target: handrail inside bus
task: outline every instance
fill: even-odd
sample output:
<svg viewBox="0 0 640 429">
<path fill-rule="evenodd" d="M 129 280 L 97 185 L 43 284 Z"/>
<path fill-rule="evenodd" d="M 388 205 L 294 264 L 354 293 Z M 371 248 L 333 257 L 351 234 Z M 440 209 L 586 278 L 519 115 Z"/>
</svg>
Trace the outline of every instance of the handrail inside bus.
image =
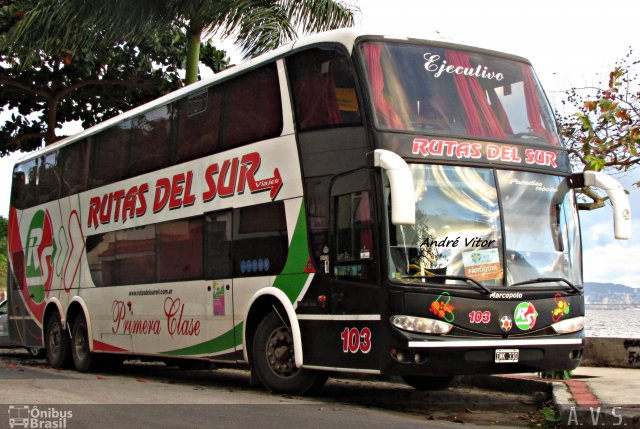
<svg viewBox="0 0 640 429">
<path fill-rule="evenodd" d="M 411 172 L 407 163 L 398 155 L 390 151 L 381 149 L 374 150 L 374 166 L 384 169 L 389 179 L 391 190 L 391 220 L 393 225 L 415 225 L 415 204 L 416 200 L 413 179 Z"/>
</svg>

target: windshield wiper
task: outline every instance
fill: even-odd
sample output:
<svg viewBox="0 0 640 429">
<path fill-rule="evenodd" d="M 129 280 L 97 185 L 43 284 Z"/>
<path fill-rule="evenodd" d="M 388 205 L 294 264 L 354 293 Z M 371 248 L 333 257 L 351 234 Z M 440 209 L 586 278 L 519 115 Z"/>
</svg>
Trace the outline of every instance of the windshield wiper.
<svg viewBox="0 0 640 429">
<path fill-rule="evenodd" d="M 544 283 L 551 282 L 560 282 L 564 283 L 570 287 L 575 293 L 581 293 L 580 289 L 573 284 L 567 280 L 563 278 L 536 278 L 517 283 L 510 285 L 513 287 L 530 284 Z"/>
<path fill-rule="evenodd" d="M 462 276 L 444 275 L 439 275 L 435 274 L 428 276 L 401 276 L 400 279 L 427 279 L 425 280 L 436 279 L 457 280 L 462 281 L 473 284 L 482 290 L 484 294 L 490 294 L 492 291 L 485 286 L 475 280 L 471 278 Z"/>
</svg>

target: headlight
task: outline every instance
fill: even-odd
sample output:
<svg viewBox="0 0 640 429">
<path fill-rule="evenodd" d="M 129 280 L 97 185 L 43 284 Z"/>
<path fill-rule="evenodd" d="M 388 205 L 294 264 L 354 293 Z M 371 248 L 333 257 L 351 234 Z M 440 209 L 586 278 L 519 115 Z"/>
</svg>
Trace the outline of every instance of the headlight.
<svg viewBox="0 0 640 429">
<path fill-rule="evenodd" d="M 551 325 L 554 330 L 559 334 L 566 334 L 576 332 L 582 330 L 584 327 L 584 316 L 579 316 L 581 317 L 577 317 L 560 321 Z"/>
<path fill-rule="evenodd" d="M 445 322 L 426 318 L 411 316 L 399 315 L 395 315 L 390 318 L 393 325 L 401 329 L 409 331 L 430 334 L 439 334 L 444 335 L 451 331 L 453 325 Z"/>
</svg>

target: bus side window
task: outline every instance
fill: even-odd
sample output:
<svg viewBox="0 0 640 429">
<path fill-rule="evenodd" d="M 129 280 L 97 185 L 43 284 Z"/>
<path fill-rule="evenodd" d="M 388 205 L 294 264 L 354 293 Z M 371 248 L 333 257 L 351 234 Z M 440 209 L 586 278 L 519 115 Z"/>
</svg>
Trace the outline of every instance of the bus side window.
<svg viewBox="0 0 640 429">
<path fill-rule="evenodd" d="M 176 163 L 181 163 L 220 151 L 220 130 L 222 99 L 222 90 L 220 86 L 215 86 L 192 95 L 185 99 L 178 102 L 178 122 L 176 156 Z"/>
<path fill-rule="evenodd" d="M 335 50 L 317 48 L 295 54 L 287 59 L 287 67 L 291 82 L 291 87 L 297 126 L 300 131 L 308 129 L 344 125 L 360 124 L 359 108 L 351 63 L 348 57 Z"/>
<path fill-rule="evenodd" d="M 89 186 L 91 189 L 116 182 L 126 178 L 128 174 L 127 170 L 128 146 L 131 135 L 131 130 L 132 124 L 131 120 L 127 120 L 96 136 L 88 137 L 91 144 L 91 173 Z"/>
<path fill-rule="evenodd" d="M 86 138 L 80 142 L 64 147 L 60 149 L 62 162 L 61 171 L 61 179 L 62 183 L 61 196 L 63 197 L 73 195 L 87 190 L 87 177 L 89 165 L 89 143 Z"/>
<path fill-rule="evenodd" d="M 233 257 L 234 277 L 240 277 L 274 275 L 281 273 L 286 261 L 288 253 L 288 240 L 286 216 L 283 201 L 241 208 L 234 211 L 234 218 Z"/>
<path fill-rule="evenodd" d="M 227 279 L 232 277 L 232 212 L 230 211 L 206 214 L 204 225 L 204 255 L 205 279 Z"/>
<path fill-rule="evenodd" d="M 370 196 L 368 191 L 361 191 L 335 197 L 335 239 L 336 251 L 334 267 L 334 275 L 338 278 L 353 280 L 368 280 L 372 275 L 372 264 L 370 263 L 373 259 L 373 226 Z"/>
<path fill-rule="evenodd" d="M 223 142 L 224 148 L 231 148 L 255 141 L 281 136 L 283 125 L 283 117 L 277 68 L 275 62 L 267 65 L 224 83 L 225 88 L 223 120 L 224 128 L 224 137 Z"/>
<path fill-rule="evenodd" d="M 132 126 L 130 132 L 129 164 L 128 173 L 129 176 L 134 176 L 161 169 L 169 165 L 172 139 L 171 121 L 173 105 L 164 105 L 132 119 Z"/>
<path fill-rule="evenodd" d="M 58 164 L 58 156 L 59 152 L 56 151 L 40 158 L 41 160 L 38 172 L 38 183 L 37 192 L 38 204 L 42 204 L 59 198 L 61 189 L 61 174 L 60 167 Z"/>
<path fill-rule="evenodd" d="M 15 167 L 13 174 L 11 205 L 17 209 L 24 209 L 32 205 L 33 201 L 33 187 L 29 178 L 29 173 L 37 162 L 35 159 L 23 164 L 21 164 Z"/>
</svg>

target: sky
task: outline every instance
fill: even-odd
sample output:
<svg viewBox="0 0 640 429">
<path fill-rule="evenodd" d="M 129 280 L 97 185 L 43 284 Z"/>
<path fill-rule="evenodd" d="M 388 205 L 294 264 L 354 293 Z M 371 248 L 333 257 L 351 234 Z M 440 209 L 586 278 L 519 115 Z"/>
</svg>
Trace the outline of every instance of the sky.
<svg viewBox="0 0 640 429">
<path fill-rule="evenodd" d="M 615 62 L 623 58 L 631 47 L 636 49 L 635 58 L 640 60 L 640 32 L 637 25 L 640 8 L 639 0 L 618 0 L 614 2 L 599 0 L 540 0 L 533 2 L 506 0 L 392 0 L 348 0 L 347 4 L 359 6 L 360 12 L 356 17 L 356 26 L 376 34 L 388 34 L 430 38 L 436 33 L 455 42 L 506 52 L 527 58 L 531 61 L 551 103 L 559 108 L 563 91 L 572 87 L 593 86 L 606 79 Z M 631 175 L 617 177 L 630 192 L 634 225 L 631 240 L 623 241 L 613 239 L 612 209 L 608 207 L 591 212 L 580 212 L 583 241 L 584 280 L 591 282 L 612 282 L 640 288 L 640 272 L 637 255 L 640 255 L 640 189 L 631 187 L 630 182 L 640 180 L 640 170 Z M 0 214 L 7 217 L 12 165 L 20 155 L 0 158 Z M 226 49 L 235 63 L 240 61 L 237 51 L 229 41 L 218 44 L 219 48 Z"/>
</svg>

